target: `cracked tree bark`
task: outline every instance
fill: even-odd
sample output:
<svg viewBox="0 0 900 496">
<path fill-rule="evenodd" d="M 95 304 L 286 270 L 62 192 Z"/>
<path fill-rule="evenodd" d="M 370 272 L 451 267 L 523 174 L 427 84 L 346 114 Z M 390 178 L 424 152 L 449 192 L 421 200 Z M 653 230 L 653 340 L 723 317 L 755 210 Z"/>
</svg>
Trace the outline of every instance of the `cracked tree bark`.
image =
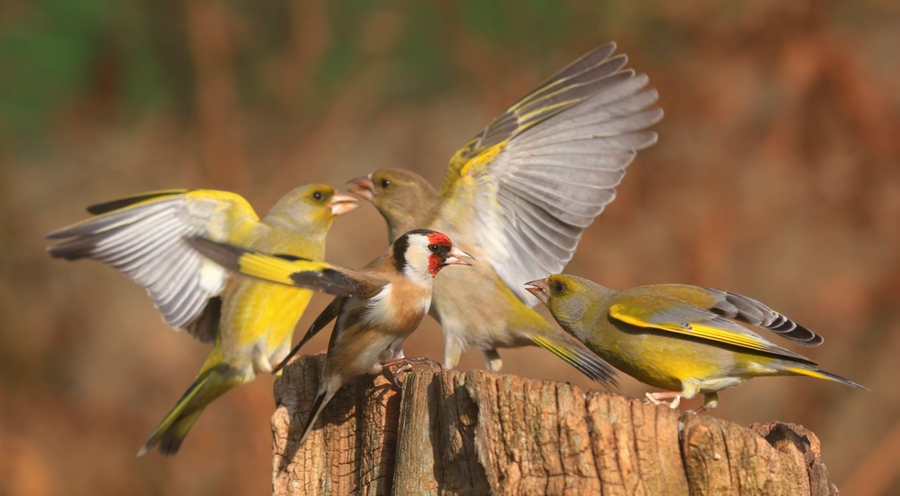
<svg viewBox="0 0 900 496">
<path fill-rule="evenodd" d="M 819 440 L 802 426 L 781 423 L 755 424 L 747 428 L 710 416 L 685 413 L 604 392 L 587 392 L 566 384 L 475 371 L 471 372 L 415 370 L 404 378 L 402 395 L 383 376 L 359 378 L 340 391 L 328 406 L 304 446 L 296 445 L 314 399 L 323 356 L 300 358 L 287 367 L 275 386 L 277 410 L 273 418 L 274 447 L 273 486 L 275 495 L 416 495 L 421 494 L 502 495 L 776 495 L 831 496 L 839 494 L 821 461 Z"/>
</svg>

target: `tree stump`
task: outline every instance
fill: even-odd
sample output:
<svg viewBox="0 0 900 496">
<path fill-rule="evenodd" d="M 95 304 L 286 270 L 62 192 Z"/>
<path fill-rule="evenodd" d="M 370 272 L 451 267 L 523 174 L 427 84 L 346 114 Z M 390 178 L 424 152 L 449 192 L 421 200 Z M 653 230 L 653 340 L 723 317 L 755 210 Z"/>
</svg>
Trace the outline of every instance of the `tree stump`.
<svg viewBox="0 0 900 496">
<path fill-rule="evenodd" d="M 568 384 L 534 380 L 479 371 L 472 372 L 415 370 L 404 377 L 402 393 L 382 376 L 362 376 L 341 390 L 327 407 L 304 446 L 297 444 L 314 399 L 323 356 L 303 357 L 290 364 L 275 385 L 277 409 L 272 422 L 274 437 L 273 486 L 275 495 L 403 495 L 436 494 L 485 495 L 688 495 L 833 496 L 839 494 L 821 461 L 819 440 L 802 426 L 774 422 L 743 427 L 711 416 L 680 412 L 611 393 L 592 391 L 586 393 Z"/>
</svg>

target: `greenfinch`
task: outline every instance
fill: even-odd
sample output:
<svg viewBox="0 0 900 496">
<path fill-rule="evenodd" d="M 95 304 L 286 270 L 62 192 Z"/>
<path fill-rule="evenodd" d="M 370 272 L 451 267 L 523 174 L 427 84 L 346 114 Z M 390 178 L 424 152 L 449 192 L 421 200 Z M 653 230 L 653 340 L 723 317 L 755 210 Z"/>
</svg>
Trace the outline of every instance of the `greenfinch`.
<svg viewBox="0 0 900 496">
<path fill-rule="evenodd" d="M 51 256 L 69 260 L 94 259 L 114 267 L 145 288 L 169 326 L 185 330 L 202 342 L 215 344 L 193 383 L 140 449 L 138 457 L 156 446 L 163 455 L 174 455 L 190 429 L 208 404 L 232 388 L 251 381 L 261 372 L 269 373 L 289 352 L 294 327 L 307 306 L 313 291 L 298 290 L 247 278 L 230 277 L 227 271 L 199 254 L 186 243 L 185 238 L 200 236 L 312 260 L 323 260 L 326 235 L 334 219 L 358 206 L 354 197 L 337 193 L 328 185 L 309 185 L 297 188 L 287 194 L 261 220 L 245 199 L 234 193 L 209 190 L 169 190 L 148 193 L 89 207 L 92 218 L 49 234 L 47 238 L 68 240 L 48 249 Z"/>
<path fill-rule="evenodd" d="M 444 266 L 451 265 L 470 265 L 471 256 L 455 246 L 447 236 L 439 232 L 422 229 L 408 232 L 397 238 L 383 254 L 361 269 L 356 270 L 286 258 L 281 255 L 271 255 L 199 238 L 192 239 L 190 244 L 210 259 L 231 270 L 272 282 L 315 289 L 338 295 L 317 319 L 294 350 L 298 349 L 332 320 L 336 320 L 329 344 L 315 401 L 299 444 L 305 441 L 322 411 L 337 391 L 353 378 L 365 374 L 378 374 L 385 368 L 405 361 L 401 344 L 422 322 L 431 304 L 433 279 Z"/>
<path fill-rule="evenodd" d="M 448 272 L 436 279 L 431 314 L 440 322 L 445 338 L 444 367 L 454 368 L 467 345 L 483 350 L 490 370 L 499 371 L 503 363 L 496 349 L 540 345 L 593 379 L 608 383 L 613 370 L 532 310 L 537 303 L 522 287 L 526 281 L 560 271 L 572 257 L 583 231 L 615 196 L 615 189 L 637 151 L 655 143 L 657 135 L 644 129 L 662 119 L 662 109 L 648 107 L 658 99 L 657 91 L 645 88 L 649 78 L 624 68 L 626 55 L 612 56 L 616 46 L 611 42 L 581 57 L 507 109 L 453 156 L 439 191 L 414 172 L 395 169 L 380 170 L 351 181 L 351 192 L 371 201 L 386 220 L 390 240 L 410 229 L 423 226 L 443 232 L 468 249 L 477 260 L 473 270 Z M 478 288 L 477 297 L 472 298 L 472 288 Z"/>
<path fill-rule="evenodd" d="M 713 409 L 718 403 L 718 391 L 737 386 L 753 377 L 800 375 L 833 381 L 863 389 L 859 384 L 819 369 L 814 361 L 771 343 L 740 323 L 750 324 L 773 332 L 791 341 L 806 346 L 816 346 L 824 342 L 822 337 L 751 298 L 719 290 L 679 284 L 646 285 L 619 292 L 582 278 L 562 273 L 527 283 L 526 288 L 546 305 L 555 319 L 565 330 L 618 369 L 647 384 L 668 391 L 646 394 L 654 404 L 669 399 L 671 408 L 676 408 L 682 398 L 689 399 L 698 394 L 704 394 L 702 410 Z"/>
</svg>

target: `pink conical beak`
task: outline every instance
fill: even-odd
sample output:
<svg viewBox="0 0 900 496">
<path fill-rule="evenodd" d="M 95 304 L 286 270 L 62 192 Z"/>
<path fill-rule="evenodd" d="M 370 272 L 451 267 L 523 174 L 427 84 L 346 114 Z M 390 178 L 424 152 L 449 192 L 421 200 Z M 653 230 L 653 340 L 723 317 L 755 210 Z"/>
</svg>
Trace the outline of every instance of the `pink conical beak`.
<svg viewBox="0 0 900 496">
<path fill-rule="evenodd" d="M 444 261 L 444 265 L 463 265 L 470 266 L 473 264 L 463 259 L 467 259 L 473 261 L 476 259 L 470 255 L 457 247 L 453 246 L 450 251 L 448 257 Z"/>
<path fill-rule="evenodd" d="M 546 279 L 540 279 L 525 283 L 525 289 L 528 291 L 541 301 L 542 303 L 547 304 L 549 296 L 546 292 L 547 284 Z"/>
<path fill-rule="evenodd" d="M 333 196 L 329 204 L 331 211 L 334 216 L 339 216 L 349 212 L 355 209 L 359 206 L 355 197 L 349 195 L 337 193 Z"/>
<path fill-rule="evenodd" d="M 347 182 L 351 185 L 348 189 L 351 193 L 356 195 L 369 201 L 374 201 L 374 187 L 370 173 L 369 175 L 358 177 Z"/>
</svg>

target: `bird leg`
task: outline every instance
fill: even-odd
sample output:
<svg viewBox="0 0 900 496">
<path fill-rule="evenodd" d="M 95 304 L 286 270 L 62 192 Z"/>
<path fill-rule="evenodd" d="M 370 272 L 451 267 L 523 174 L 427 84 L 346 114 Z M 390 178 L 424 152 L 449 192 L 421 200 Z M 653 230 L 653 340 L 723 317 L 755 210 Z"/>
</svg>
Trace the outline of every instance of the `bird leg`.
<svg viewBox="0 0 900 496">
<path fill-rule="evenodd" d="M 443 369 L 440 364 L 425 357 L 418 357 L 408 358 L 404 357 L 381 364 L 382 370 L 387 378 L 400 390 L 402 385 L 398 378 L 399 372 L 407 372 L 411 369 L 413 364 L 425 364 L 432 368 Z M 397 367 L 395 371 L 392 367 Z"/>
<path fill-rule="evenodd" d="M 488 365 L 488 369 L 492 372 L 496 373 L 500 371 L 502 367 L 502 360 L 497 350 L 495 349 L 486 349 L 482 350 Z"/>
<path fill-rule="evenodd" d="M 650 403 L 657 405 L 667 405 L 671 408 L 676 410 L 679 405 L 682 396 L 680 392 L 667 391 L 663 392 L 649 392 L 645 394 L 649 404 Z M 672 401 L 665 401 L 670 400 Z"/>
<path fill-rule="evenodd" d="M 701 407 L 697 412 L 712 410 L 717 406 L 718 402 L 718 397 L 717 392 L 712 392 L 704 394 L 704 401 Z"/>
</svg>

